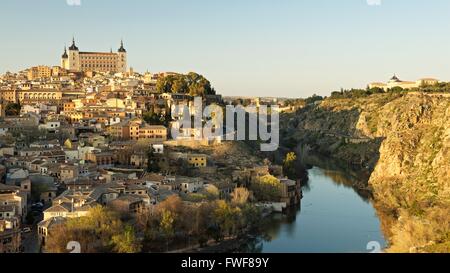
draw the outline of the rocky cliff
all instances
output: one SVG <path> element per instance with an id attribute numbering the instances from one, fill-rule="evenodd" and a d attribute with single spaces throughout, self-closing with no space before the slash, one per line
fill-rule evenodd
<path id="1" fill-rule="evenodd" d="M 373 171 L 369 183 L 373 190 L 376 206 L 381 214 L 392 219 L 385 219 L 390 223 L 386 231 L 390 238 L 391 246 L 389 250 L 397 252 L 422 251 L 429 252 L 450 250 L 450 96 L 446 94 L 433 94 L 411 93 L 395 94 L 391 93 L 373 95 L 368 97 L 347 99 L 327 99 L 319 104 L 309 106 L 295 113 L 283 115 L 282 134 L 285 143 L 304 143 L 311 149 L 354 164 L 360 164 Z"/>

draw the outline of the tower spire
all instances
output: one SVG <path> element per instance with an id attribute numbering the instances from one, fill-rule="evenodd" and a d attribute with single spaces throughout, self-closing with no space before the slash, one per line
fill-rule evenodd
<path id="1" fill-rule="evenodd" d="M 126 51 L 124 47 L 123 40 L 122 38 L 121 41 L 121 45 L 118 51 L 122 53 L 125 53 Z"/>
<path id="2" fill-rule="evenodd" d="M 62 56 L 62 58 L 68 58 L 67 50 L 67 46 L 65 44 L 64 48 L 64 52 Z"/>
<path id="3" fill-rule="evenodd" d="M 75 43 L 75 39 L 73 35 L 72 44 L 69 48 L 69 50 L 78 50 L 78 48 Z"/>

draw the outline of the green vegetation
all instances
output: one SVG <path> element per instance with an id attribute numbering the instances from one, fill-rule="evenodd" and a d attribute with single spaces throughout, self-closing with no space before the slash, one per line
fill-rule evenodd
<path id="1" fill-rule="evenodd" d="M 381 88 L 375 87 L 376 88 L 356 89 L 350 89 L 348 90 L 342 89 L 339 91 L 333 91 L 330 98 L 334 99 L 353 98 L 362 98 L 370 96 L 376 94 L 381 94 L 386 93 L 395 94 L 411 92 L 439 93 L 446 93 L 450 92 L 450 82 L 442 82 L 435 85 L 426 85 L 408 90 L 406 90 L 400 87 L 395 87 L 385 91 Z"/>
<path id="2" fill-rule="evenodd" d="M 210 184 L 209 186 L 208 184 L 204 190 L 205 196 L 206 196 L 208 200 L 215 200 L 219 199 L 220 195 L 220 193 L 219 189 L 215 186 Z"/>
<path id="3" fill-rule="evenodd" d="M 375 134 L 377 132 L 378 128 L 378 121 L 379 123 L 378 117 L 375 112 L 375 114 L 366 116 L 366 120 L 367 126 L 372 134 Z"/>
<path id="4" fill-rule="evenodd" d="M 251 182 L 250 189 L 254 194 L 254 196 L 258 201 L 267 202 L 279 201 L 281 194 L 281 184 L 279 180 L 275 177 L 271 175 L 264 175 L 266 176 L 257 177 Z"/>
<path id="5" fill-rule="evenodd" d="M 170 113 L 170 111 L 167 111 L 167 115 L 159 115 L 155 113 L 151 112 L 147 112 L 143 114 L 143 120 L 147 123 L 151 125 L 160 125 L 168 127 L 170 122 L 172 119 Z"/>
<path id="6" fill-rule="evenodd" d="M 197 203 L 197 202 L 210 201 L 214 201 L 219 199 L 220 195 L 219 189 L 215 186 L 211 184 L 209 185 L 195 193 L 182 194 L 181 197 L 184 201 L 192 202 Z"/>
<path id="7" fill-rule="evenodd" d="M 157 205 L 153 213 L 149 212 L 144 213 L 138 217 L 138 222 L 139 230 L 145 234 L 143 242 L 143 251 L 157 252 L 197 245 L 204 246 L 209 240 L 220 241 L 229 238 L 234 238 L 244 235 L 249 230 L 258 228 L 257 224 L 261 221 L 261 214 L 258 209 L 250 204 L 242 202 L 227 202 L 223 200 L 218 200 L 199 203 L 188 203 L 184 202 L 177 196 L 172 196 Z M 242 201 L 246 198 L 237 198 Z"/>
<path id="8" fill-rule="evenodd" d="M 161 233 L 164 239 L 165 238 L 167 242 L 167 252 L 169 249 L 169 240 L 173 238 L 175 234 L 174 225 L 175 218 L 177 215 L 173 212 L 164 208 L 161 211 L 161 218 L 159 226 L 160 235 Z"/>
<path id="9" fill-rule="evenodd" d="M 315 94 L 310 97 L 306 99 L 305 98 L 305 103 L 308 104 L 313 104 L 320 101 L 324 100 L 325 99 L 321 96 L 319 96 Z"/>
<path id="10" fill-rule="evenodd" d="M 82 253 L 93 253 L 116 252 L 120 253 L 137 252 L 140 248 L 139 244 L 134 236 L 134 231 L 130 226 L 125 226 L 119 218 L 117 214 L 101 206 L 97 206 L 90 210 L 88 216 L 84 217 L 69 219 L 64 223 L 57 226 L 51 230 L 51 235 L 46 243 L 45 250 L 51 253 L 67 253 L 66 247 L 68 242 L 75 241 L 80 243 Z"/>
<path id="11" fill-rule="evenodd" d="M 21 105 L 17 103 L 8 103 L 5 108 L 5 115 L 8 116 L 16 116 L 20 115 L 21 107 Z"/>
<path id="12" fill-rule="evenodd" d="M 34 183 L 32 187 L 31 188 L 31 200 L 34 202 L 38 202 L 42 201 L 40 199 L 42 193 L 48 191 L 49 189 L 48 185 L 43 183 Z"/>
<path id="13" fill-rule="evenodd" d="M 159 165 L 159 155 L 154 152 L 153 148 L 150 148 L 147 153 L 147 158 L 148 162 L 147 163 L 147 171 L 156 173 L 160 172 L 161 169 Z"/>
<path id="14" fill-rule="evenodd" d="M 306 103 L 305 99 L 288 99 L 284 101 L 284 105 L 287 106 L 299 107 L 303 107 L 307 104 Z"/>
<path id="15" fill-rule="evenodd" d="M 128 224 L 122 234 L 115 235 L 112 237 L 111 242 L 113 246 L 113 252 L 118 253 L 136 253 L 140 251 L 140 245 L 135 236 L 134 228 L 129 225 Z"/>
<path id="16" fill-rule="evenodd" d="M 450 249 L 450 208 L 431 208 L 424 211 L 423 216 L 415 216 L 405 210 L 401 210 L 399 220 L 392 230 L 393 235 L 392 240 L 393 243 L 389 250 L 391 252 L 436 252 L 447 253 Z"/>
<path id="17" fill-rule="evenodd" d="M 378 88 L 374 88 L 370 89 L 368 88 L 366 89 L 353 89 L 347 90 L 341 89 L 340 91 L 336 91 L 332 92 L 331 97 L 332 99 L 353 98 L 361 98 L 370 96 L 374 94 L 378 94 L 385 93 L 384 89 Z M 404 90 L 400 88 L 401 90 L 393 90 L 390 92 L 398 92 Z"/>
<path id="18" fill-rule="evenodd" d="M 283 162 L 283 171 L 286 175 L 290 176 L 295 173 L 295 163 L 297 160 L 297 156 L 295 152 L 291 152 L 287 154 L 286 154 L 285 158 Z"/>
<path id="19" fill-rule="evenodd" d="M 422 86 L 416 89 L 411 90 L 413 91 L 417 91 L 421 92 L 434 93 L 446 92 L 450 92 L 450 82 L 441 82 L 435 85 L 428 85 Z"/>
<path id="20" fill-rule="evenodd" d="M 240 206 L 244 205 L 248 202 L 250 195 L 249 191 L 246 188 L 242 187 L 238 187 L 240 188 L 236 188 L 231 195 L 232 199 L 232 204 L 237 205 L 235 206 Z"/>
<path id="21" fill-rule="evenodd" d="M 175 93 L 188 94 L 192 96 L 203 96 L 213 94 L 215 94 L 215 90 L 211 87 L 211 83 L 205 78 L 203 76 L 193 72 L 191 72 L 186 75 L 181 74 L 171 75 L 164 77 L 159 78 L 157 82 L 157 90 L 162 93 Z"/>
<path id="22" fill-rule="evenodd" d="M 351 90 L 336 92 L 329 98 L 325 99 L 318 105 L 308 105 L 294 113 L 287 113 L 281 116 L 282 129 L 281 134 L 282 143 L 293 149 L 300 144 L 307 149 L 339 160 L 347 163 L 367 167 L 371 174 L 369 185 L 373 190 L 374 201 L 380 213 L 384 215 L 381 219 L 391 245 L 387 251 L 396 252 L 441 252 L 447 250 L 450 242 L 448 225 L 449 219 L 450 198 L 448 187 L 448 181 L 450 166 L 450 153 L 448 141 L 450 129 L 448 124 L 449 116 L 450 99 L 444 96 L 423 94 L 416 92 L 450 92 L 450 83 L 441 83 L 435 86 L 425 86 L 410 90 L 403 90 L 398 87 L 383 93 L 381 89 Z"/>

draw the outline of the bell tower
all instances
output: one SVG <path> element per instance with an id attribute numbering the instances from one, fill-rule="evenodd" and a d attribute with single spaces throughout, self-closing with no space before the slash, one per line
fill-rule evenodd
<path id="1" fill-rule="evenodd" d="M 61 58 L 61 67 L 67 70 L 69 70 L 69 65 L 68 60 L 69 62 L 69 57 L 67 53 L 67 49 L 68 48 L 64 47 L 64 52 Z"/>
<path id="2" fill-rule="evenodd" d="M 81 71 L 80 58 L 79 50 L 75 43 L 75 39 L 73 38 L 72 44 L 69 48 L 68 65 L 68 70 L 77 72 Z"/>
<path id="3" fill-rule="evenodd" d="M 126 72 L 127 68 L 127 52 L 125 48 L 124 47 L 123 41 L 122 39 L 120 48 L 118 50 L 118 56 L 117 71 L 122 73 Z"/>

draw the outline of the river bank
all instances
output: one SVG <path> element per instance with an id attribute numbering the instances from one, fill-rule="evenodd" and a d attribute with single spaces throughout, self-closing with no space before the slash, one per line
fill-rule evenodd
<path id="1" fill-rule="evenodd" d="M 384 249 L 387 245 L 382 229 L 382 225 L 376 211 L 371 195 L 353 186 L 359 183 L 365 184 L 368 182 L 360 179 L 353 175 L 355 171 L 329 167 L 334 165 L 328 162 L 328 168 L 314 166 L 307 170 L 309 178 L 308 182 L 303 185 L 304 196 L 300 206 L 292 209 L 283 214 L 279 213 L 268 215 L 261 224 L 260 232 L 251 234 L 242 238 L 224 241 L 201 249 L 197 249 L 196 252 L 205 253 L 297 253 L 365 253 L 370 252 L 369 245 L 378 244 Z"/>

